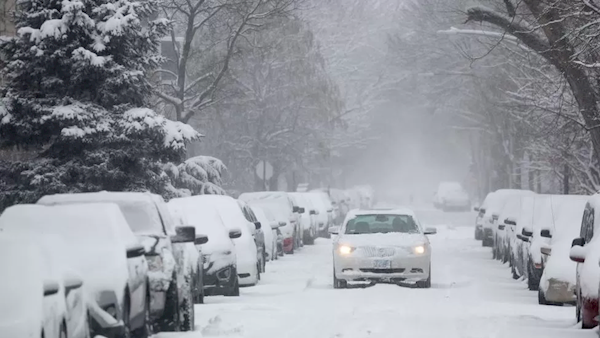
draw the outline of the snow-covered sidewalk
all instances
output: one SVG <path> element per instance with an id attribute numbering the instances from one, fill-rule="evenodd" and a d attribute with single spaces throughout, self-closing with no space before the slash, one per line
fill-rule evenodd
<path id="1" fill-rule="evenodd" d="M 438 225 L 438 235 L 431 236 L 433 251 L 432 289 L 412 289 L 391 285 L 377 285 L 373 287 L 342 290 L 333 290 L 332 282 L 331 241 L 319 239 L 314 246 L 306 246 L 298 253 L 268 264 L 266 273 L 258 286 L 242 289 L 240 298 L 208 297 L 205 304 L 196 307 L 196 333 L 164 333 L 157 336 L 161 338 L 232 337 L 263 338 L 293 338 L 434 337 L 455 338 L 505 337 L 515 338 L 524 337 L 595 337 L 598 332 L 577 330 L 574 315 L 574 308 L 542 306 L 537 304 L 537 294 L 527 290 L 525 283 L 512 280 L 508 268 L 491 259 L 491 252 L 473 239 L 472 214 L 437 215 L 435 211 L 421 211 L 422 222 L 431 225 Z M 440 219 L 449 221 L 441 225 Z"/>

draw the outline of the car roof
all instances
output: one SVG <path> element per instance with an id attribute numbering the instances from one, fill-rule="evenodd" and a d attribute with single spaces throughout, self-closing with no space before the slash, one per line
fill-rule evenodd
<path id="1" fill-rule="evenodd" d="M 145 201 L 156 202 L 160 196 L 147 192 L 117 192 L 101 191 L 99 192 L 92 192 L 68 194 L 63 194 L 47 195 L 41 198 L 38 203 L 43 204 L 47 204 L 71 202 L 88 202 L 92 201 L 99 202 L 112 202 Z"/>
<path id="2" fill-rule="evenodd" d="M 378 214 L 387 215 L 402 215 L 415 216 L 414 211 L 408 208 L 401 207 L 399 208 L 381 208 L 365 209 L 361 209 L 349 211 L 354 215 L 380 215 Z"/>

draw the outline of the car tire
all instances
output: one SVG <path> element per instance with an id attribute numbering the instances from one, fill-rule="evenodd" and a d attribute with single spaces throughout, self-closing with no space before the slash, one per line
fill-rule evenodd
<path id="1" fill-rule="evenodd" d="M 177 283 L 176 277 L 177 276 L 173 275 L 171 282 L 167 291 L 166 299 L 165 303 L 165 307 L 162 318 L 160 319 L 160 323 L 159 327 L 161 332 L 166 331 L 172 332 L 176 332 L 180 330 L 180 313 L 179 315 L 180 308 Z"/>
<path id="2" fill-rule="evenodd" d="M 204 300 L 205 294 L 203 282 L 203 274 L 200 269 L 203 267 L 199 267 L 199 271 L 196 275 L 195 290 L 194 304 L 204 304 Z"/>
<path id="3" fill-rule="evenodd" d="M 510 257 L 511 255 L 511 271 L 512 277 L 514 280 L 518 280 L 520 277 L 517 272 L 517 270 L 516 265 L 514 261 L 514 258 L 511 253 Z"/>
<path id="4" fill-rule="evenodd" d="M 121 336 L 123 338 L 131 338 L 132 336 L 130 321 L 130 304 L 129 291 L 125 289 L 125 298 L 123 303 L 122 314 L 121 316 L 122 318 L 124 328 L 123 332 Z"/>
<path id="5" fill-rule="evenodd" d="M 492 247 L 493 245 L 493 239 L 489 238 L 483 238 L 482 241 L 482 246 L 485 247 Z"/>
<path id="6" fill-rule="evenodd" d="M 333 273 L 333 285 L 334 289 L 343 289 L 347 288 L 347 282 L 346 280 L 342 280 L 337 278 L 335 272 L 335 268 L 334 266 Z"/>
<path id="7" fill-rule="evenodd" d="M 148 294 L 146 297 L 145 306 L 144 313 L 145 311 L 144 318 L 144 322 L 142 327 L 137 329 L 132 333 L 132 337 L 137 338 L 148 338 L 152 336 L 154 332 L 153 331 L 153 327 L 151 318 L 150 297 Z"/>
<path id="8" fill-rule="evenodd" d="M 233 284 L 230 288 L 226 293 L 225 296 L 232 297 L 239 297 L 240 295 L 240 290 L 239 281 L 237 277 L 237 271 L 234 278 Z"/>
<path id="9" fill-rule="evenodd" d="M 422 281 L 418 281 L 415 285 L 419 288 L 430 288 L 431 286 L 431 266 L 430 264 L 429 270 L 429 274 L 427 279 Z"/>
<path id="10" fill-rule="evenodd" d="M 261 278 L 261 266 L 260 268 L 261 263 L 262 262 L 258 261 L 256 267 L 256 283 L 253 285 L 256 285 Z"/>
<path id="11" fill-rule="evenodd" d="M 189 284 L 190 286 L 187 291 L 179 310 L 180 318 L 180 331 L 185 332 L 193 331 L 195 327 L 195 316 L 194 305 L 193 288 L 191 284 Z"/>
<path id="12" fill-rule="evenodd" d="M 536 291 L 539 289 L 539 285 L 540 281 L 539 278 L 534 271 L 534 268 L 532 263 L 530 259 L 529 259 L 527 264 L 529 273 L 528 272 L 528 277 L 527 282 L 528 280 L 528 287 L 530 291 Z"/>

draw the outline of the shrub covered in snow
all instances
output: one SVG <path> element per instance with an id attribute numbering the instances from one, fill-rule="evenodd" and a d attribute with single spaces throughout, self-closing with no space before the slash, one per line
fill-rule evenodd
<path id="1" fill-rule="evenodd" d="M 170 181 L 174 188 L 178 190 L 179 195 L 172 197 L 184 197 L 192 195 L 202 195 L 207 194 L 226 195 L 226 192 L 221 188 L 223 175 L 227 170 L 226 166 L 219 159 L 208 156 L 198 156 L 188 159 L 177 166 L 172 163 L 168 163 L 165 167 L 165 171 L 169 177 Z"/>
<path id="2" fill-rule="evenodd" d="M 34 201 L 44 194 L 53 193 L 106 190 L 148 190 L 166 195 L 171 194 L 168 177 L 163 170 L 163 164 L 169 161 L 177 163 L 184 159 L 186 142 L 197 139 L 200 135 L 188 125 L 166 119 L 156 112 L 145 107 L 151 94 L 151 88 L 147 74 L 161 63 L 158 40 L 166 32 L 167 24 L 164 20 L 150 21 L 149 17 L 157 8 L 155 0 L 137 2 L 126 0 L 22 0 L 16 12 L 17 36 L 0 42 L 0 53 L 6 55 L 6 66 L 3 71 L 6 83 L 2 89 L 4 109 L 0 109 L 0 147 L 26 149 L 36 154 L 36 159 L 29 162 L 11 163 L 0 166 L 2 177 L 0 199 L 0 208 L 15 202 Z"/>

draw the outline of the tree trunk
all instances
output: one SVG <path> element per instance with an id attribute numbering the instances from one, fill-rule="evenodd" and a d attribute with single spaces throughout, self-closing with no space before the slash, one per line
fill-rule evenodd
<path id="1" fill-rule="evenodd" d="M 564 164 L 563 171 L 563 194 L 569 194 L 569 178 L 570 172 L 568 164 Z"/>

